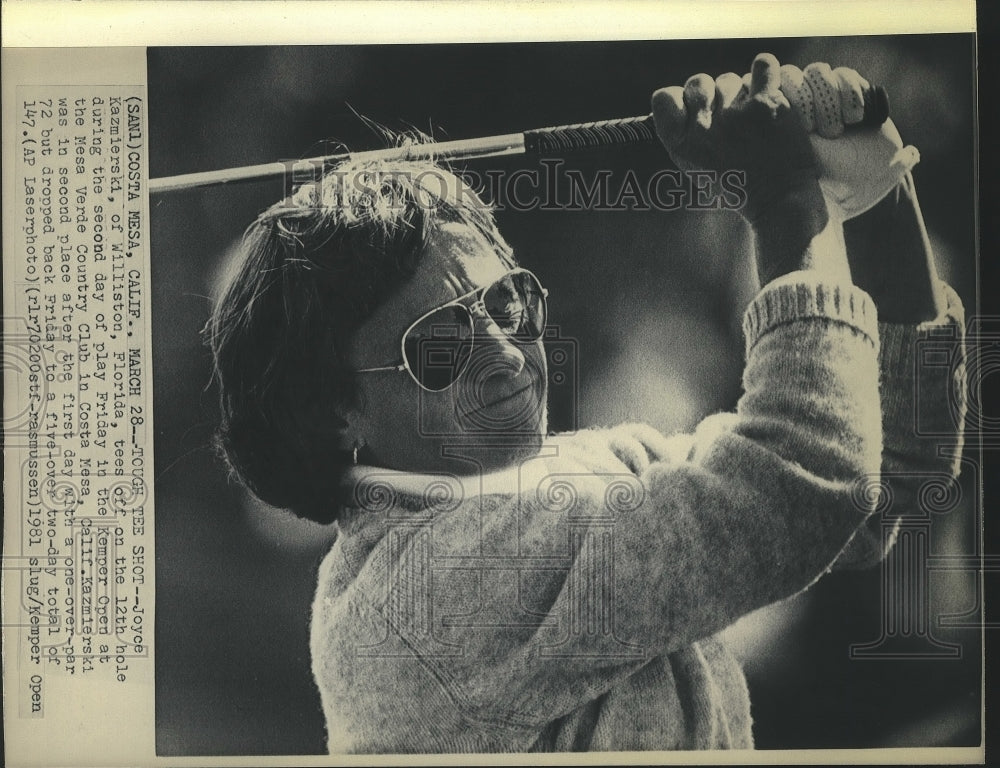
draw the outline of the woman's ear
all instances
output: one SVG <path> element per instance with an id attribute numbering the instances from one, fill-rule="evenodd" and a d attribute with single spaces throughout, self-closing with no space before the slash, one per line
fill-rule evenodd
<path id="1" fill-rule="evenodd" d="M 360 410 L 355 407 L 338 405 L 333 409 L 339 423 L 337 430 L 337 445 L 340 450 L 352 452 L 365 444 L 364 433 L 365 419 Z"/>

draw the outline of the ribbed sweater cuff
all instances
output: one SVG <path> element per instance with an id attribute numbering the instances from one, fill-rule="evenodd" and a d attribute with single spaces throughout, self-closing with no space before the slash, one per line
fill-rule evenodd
<path id="1" fill-rule="evenodd" d="M 849 283 L 824 283 L 821 276 L 809 271 L 796 271 L 782 276 L 767 284 L 748 307 L 743 320 L 743 326 L 747 355 L 760 338 L 778 326 L 807 319 L 823 319 L 848 325 L 867 338 L 874 348 L 878 348 L 878 331 L 877 312 L 874 302 L 866 292 Z"/>

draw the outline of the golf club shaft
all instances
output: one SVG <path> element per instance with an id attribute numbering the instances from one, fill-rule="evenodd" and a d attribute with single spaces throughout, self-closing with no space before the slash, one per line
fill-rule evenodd
<path id="1" fill-rule="evenodd" d="M 150 179 L 149 189 L 152 194 L 235 183 L 289 177 L 299 183 L 318 178 L 325 170 L 347 160 L 357 163 L 373 161 L 460 161 L 519 154 L 559 154 L 587 148 L 631 144 L 652 141 L 656 136 L 652 115 L 641 116 L 530 130 L 525 132 L 449 141 L 407 144 L 402 146 L 294 160 Z M 865 96 L 865 116 L 860 126 L 879 126 L 889 115 L 888 99 L 883 87 L 873 87 Z"/>

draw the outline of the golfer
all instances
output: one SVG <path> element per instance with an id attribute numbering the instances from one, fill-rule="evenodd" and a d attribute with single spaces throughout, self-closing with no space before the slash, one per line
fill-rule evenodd
<path id="1" fill-rule="evenodd" d="M 547 423 L 546 288 L 503 240 L 487 207 L 453 175 L 429 163 L 345 163 L 264 212 L 247 230 L 241 262 L 221 294 L 207 329 L 221 400 L 220 444 L 238 477 L 264 501 L 337 528 L 336 541 L 320 566 L 312 618 L 312 663 L 333 754 L 752 748 L 750 704 L 743 672 L 716 635 L 746 613 L 797 594 L 833 567 L 868 565 L 884 556 L 883 521 L 873 514 L 879 471 L 900 477 L 892 491 L 905 500 L 924 474 L 958 471 L 913 429 L 914 398 L 948 430 L 962 372 L 913 365 L 920 334 L 942 328 L 961 335 L 963 310 L 953 291 L 938 280 L 909 171 L 917 159 L 891 126 L 859 129 L 867 84 L 855 71 L 814 64 L 801 71 L 762 53 L 746 75 L 697 76 L 651 97 L 657 133 L 678 168 L 740 173 L 747 200 L 740 213 L 753 231 L 760 291 L 746 310 L 744 392 L 734 413 L 709 415 L 691 435 L 664 436 L 648 425 L 625 425 L 550 436 Z"/>

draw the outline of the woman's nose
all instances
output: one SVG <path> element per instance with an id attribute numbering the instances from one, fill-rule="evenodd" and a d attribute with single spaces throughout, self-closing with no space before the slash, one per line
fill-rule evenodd
<path id="1" fill-rule="evenodd" d="M 513 376 L 520 374 L 524 368 L 526 363 L 524 355 L 512 339 L 489 317 L 479 317 L 476 323 L 476 346 L 480 347 L 481 353 L 489 359 L 490 367 L 497 365 L 496 373 L 502 373 Z"/>

